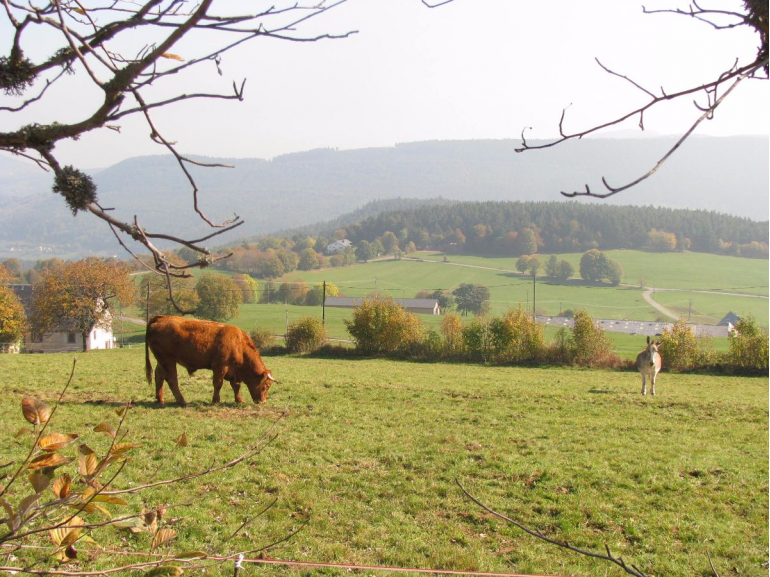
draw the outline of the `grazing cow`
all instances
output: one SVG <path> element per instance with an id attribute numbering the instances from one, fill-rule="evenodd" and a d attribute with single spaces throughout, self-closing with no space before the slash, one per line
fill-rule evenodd
<path id="1" fill-rule="evenodd" d="M 246 383 L 254 403 L 265 403 L 269 389 L 275 380 L 264 364 L 252 339 L 239 328 L 221 323 L 170 316 L 156 316 L 149 320 L 146 331 L 146 379 L 151 384 L 152 370 L 149 353 L 151 349 L 157 361 L 155 372 L 156 400 L 160 403 L 164 403 L 163 382 L 167 382 L 178 404 L 186 407 L 186 402 L 179 389 L 177 374 L 177 364 L 185 367 L 190 375 L 200 369 L 212 369 L 214 391 L 212 403 L 220 402 L 220 391 L 225 379 L 229 381 L 233 389 L 236 403 L 243 403 L 240 392 L 241 382 Z"/>
<path id="2" fill-rule="evenodd" d="M 655 390 L 656 378 L 661 369 L 662 359 L 658 351 L 659 342 L 652 342 L 649 336 L 647 338 L 647 346 L 645 350 L 638 354 L 636 361 L 636 368 L 640 371 L 642 380 L 642 389 L 641 394 L 646 395 L 646 380 L 648 376 L 651 384 L 651 394 L 655 396 Z"/>

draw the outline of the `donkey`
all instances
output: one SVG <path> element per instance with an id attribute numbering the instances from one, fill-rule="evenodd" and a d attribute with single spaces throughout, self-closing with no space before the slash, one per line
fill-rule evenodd
<path id="1" fill-rule="evenodd" d="M 656 378 L 661 369 L 662 359 L 658 351 L 659 342 L 652 342 L 649 336 L 647 338 L 647 346 L 645 350 L 638 354 L 636 361 L 636 367 L 641 374 L 642 382 L 642 387 L 641 394 L 646 395 L 647 384 L 645 380 L 649 377 L 651 384 L 651 394 L 655 396 L 655 390 Z"/>

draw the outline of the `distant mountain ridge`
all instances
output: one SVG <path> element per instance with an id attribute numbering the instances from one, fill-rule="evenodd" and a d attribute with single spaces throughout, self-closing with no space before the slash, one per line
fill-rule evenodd
<path id="1" fill-rule="evenodd" d="M 335 219 L 374 200 L 400 197 L 412 199 L 554 201 L 562 199 L 559 190 L 582 190 L 586 183 L 599 192 L 603 175 L 612 184 L 622 184 L 643 174 L 674 142 L 672 138 L 628 139 L 596 139 L 564 143 L 551 149 L 516 154 L 518 140 L 439 141 L 400 144 L 394 147 L 345 150 L 322 149 L 285 155 L 269 160 L 252 158 L 207 160 L 236 165 L 233 169 L 190 168 L 199 185 L 201 209 L 213 220 L 225 220 L 238 213 L 246 222 L 228 235 L 214 239 L 213 244 L 233 243 L 239 239 Z M 768 219 L 768 137 L 693 137 L 649 180 L 603 203 L 647 205 L 715 211 L 758 220 Z M 119 253 L 118 245 L 104 224 L 86 214 L 73 218 L 61 198 L 51 192 L 51 175 L 13 168 L 16 161 L 4 156 L 0 162 L 0 255 L 15 243 L 66 247 L 71 254 Z M 192 238 L 212 232 L 193 212 L 189 185 L 172 156 L 130 158 L 95 174 L 101 205 L 115 208 L 113 215 L 131 222 L 135 214 L 146 229 Z"/>

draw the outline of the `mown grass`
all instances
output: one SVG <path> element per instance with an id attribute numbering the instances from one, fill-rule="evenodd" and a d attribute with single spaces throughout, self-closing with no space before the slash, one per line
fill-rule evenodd
<path id="1" fill-rule="evenodd" d="M 21 458 L 25 446 L 11 436 L 23 424 L 19 402 L 24 395 L 36 395 L 51 403 L 68 377 L 73 356 L 78 359 L 76 378 L 56 418 L 56 431 L 84 433 L 80 440 L 102 451 L 107 439 L 82 427 L 118 419 L 113 410 L 127 400 L 136 400 L 129 417 L 130 439 L 142 444 L 117 484 L 121 486 L 174 476 L 227 461 L 255 442 L 287 406 L 288 413 L 278 426 L 278 436 L 258 458 L 236 469 L 132 497 L 128 510 L 165 502 L 187 505 L 169 510 L 166 519 L 179 533 L 173 549 L 229 552 L 253 548 L 278 540 L 309 518 L 306 528 L 269 555 L 283 559 L 567 575 L 615 574 L 611 566 L 546 545 L 491 517 L 464 498 L 454 483 L 457 478 L 490 506 L 556 538 L 599 551 L 605 544 L 650 575 L 709 574 L 707 552 L 721 574 L 766 575 L 768 540 L 768 379 L 661 374 L 656 398 L 642 397 L 637 373 L 399 362 L 383 360 L 327 360 L 304 357 L 266 357 L 265 362 L 279 380 L 266 405 L 235 405 L 228 391 L 221 406 L 211 406 L 210 372 L 204 371 L 182 381 L 189 408 L 153 405 L 153 388 L 143 380 L 143 351 L 134 349 L 72 355 L 7 355 L 0 359 L 0 433 L 6 441 L 2 462 Z M 106 545 L 147 551 L 150 537 L 105 531 Z M 252 518 L 275 497 L 279 502 L 264 515 L 249 522 L 236 537 L 228 539 L 243 521 Z M 322 572 L 263 568 L 265 574 L 314 574 Z M 104 554 L 93 563 L 97 569 L 120 561 Z M 175 448 L 175 441 L 185 431 L 190 443 L 187 448 Z M 233 566 L 223 566 L 208 573 L 231 575 Z"/>
<path id="2" fill-rule="evenodd" d="M 656 253 L 631 250 L 612 250 L 606 251 L 609 257 L 619 262 L 624 270 L 624 282 L 631 285 L 638 284 L 639 278 L 645 278 L 647 286 L 664 287 L 691 290 L 718 290 L 768 295 L 767 259 L 753 259 L 693 252 Z M 448 255 L 449 262 L 514 270 L 517 258 L 484 257 L 461 255 Z M 555 254 L 560 259 L 566 259 L 574 266 L 577 274 L 582 253 Z M 433 252 L 418 252 L 418 257 L 439 262 L 443 261 L 443 253 Z M 551 255 L 538 255 L 543 265 Z"/>
<path id="3" fill-rule="evenodd" d="M 675 292 L 664 291 L 655 293 L 653 297 L 655 301 L 667 308 L 682 318 L 686 319 L 690 318 L 692 323 L 717 324 L 725 315 L 727 311 L 732 311 L 740 317 L 754 316 L 760 326 L 766 326 L 768 321 L 768 300 L 764 298 L 752 298 L 696 292 Z"/>

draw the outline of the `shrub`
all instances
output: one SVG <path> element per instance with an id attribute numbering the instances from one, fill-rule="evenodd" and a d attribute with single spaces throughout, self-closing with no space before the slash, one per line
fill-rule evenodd
<path id="1" fill-rule="evenodd" d="M 660 341 L 659 350 L 662 359 L 663 367 L 669 370 L 684 371 L 696 368 L 704 364 L 705 356 L 700 350 L 695 336 L 681 317 L 670 329 L 665 328 Z"/>
<path id="2" fill-rule="evenodd" d="M 495 318 L 490 321 L 488 326 L 490 346 L 492 358 L 497 361 L 511 361 L 536 360 L 542 357 L 546 349 L 544 336 L 541 326 L 528 314 L 520 307 L 513 309 L 509 309 L 503 317 Z"/>
<path id="3" fill-rule="evenodd" d="M 490 344 L 488 324 L 484 319 L 476 318 L 471 322 L 462 328 L 462 336 L 464 349 L 466 350 L 470 359 L 476 361 L 486 362 L 490 355 Z"/>
<path id="4" fill-rule="evenodd" d="M 356 344 L 356 348 L 365 354 L 401 352 L 410 350 L 413 345 L 420 340 L 422 332 L 422 323 L 416 315 L 407 311 L 390 298 L 375 297 L 366 299 L 359 306 L 355 307 L 352 320 L 344 320 L 348 331 Z"/>
<path id="5" fill-rule="evenodd" d="M 452 356 L 460 354 L 463 348 L 463 336 L 462 332 L 463 328 L 460 316 L 455 313 L 445 315 L 441 325 L 441 329 L 444 339 L 445 354 Z"/>
<path id="6" fill-rule="evenodd" d="M 596 326 L 591 316 L 584 310 L 575 311 L 573 326 L 569 341 L 569 354 L 571 359 L 575 364 L 583 366 L 608 368 L 618 366 L 621 360 L 613 353 L 610 342 L 601 327 Z"/>
<path id="7" fill-rule="evenodd" d="M 739 320 L 736 326 L 736 330 L 730 335 L 730 349 L 728 355 L 728 361 L 731 368 L 739 370 L 759 371 L 768 372 L 768 333 L 757 326 L 753 316 L 748 316 Z"/>
<path id="8" fill-rule="evenodd" d="M 262 350 L 275 346 L 275 338 L 268 329 L 260 328 L 254 328 L 249 334 L 258 350 Z"/>
<path id="9" fill-rule="evenodd" d="M 313 352 L 321 348 L 328 341 L 328 336 L 325 328 L 321 320 L 311 317 L 304 317 L 290 324 L 286 336 L 286 347 L 290 352 L 297 353 Z"/>
<path id="10" fill-rule="evenodd" d="M 423 332 L 421 339 L 413 344 L 411 352 L 413 356 L 430 360 L 438 360 L 444 355 L 445 347 L 441 336 L 435 329 L 428 329 Z"/>

